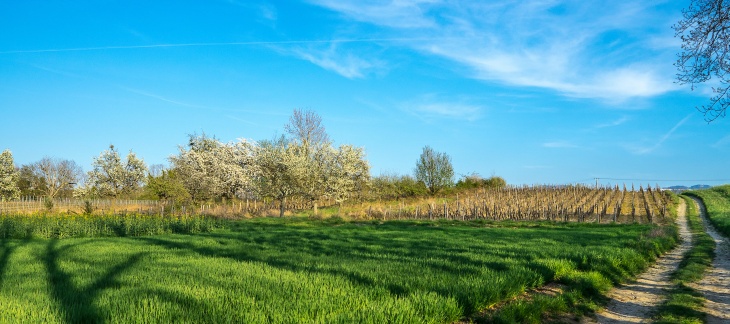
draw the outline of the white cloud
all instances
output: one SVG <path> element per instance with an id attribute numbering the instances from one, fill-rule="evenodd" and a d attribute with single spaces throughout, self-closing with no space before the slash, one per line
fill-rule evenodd
<path id="1" fill-rule="evenodd" d="M 629 120 L 629 118 L 625 116 L 622 117 L 616 120 L 606 123 L 601 124 L 594 126 L 595 129 L 599 129 L 613 127 L 619 126 L 623 124 Z"/>
<path id="2" fill-rule="evenodd" d="M 479 107 L 457 103 L 432 103 L 428 104 L 425 104 L 415 107 L 417 111 L 425 114 L 441 116 L 449 118 L 467 120 L 472 121 L 478 119 L 481 113 L 481 109 Z"/>
<path id="3" fill-rule="evenodd" d="M 384 69 L 384 63 L 377 59 L 365 59 L 356 55 L 351 52 L 340 50 L 334 43 L 323 49 L 319 49 L 312 47 L 291 49 L 289 52 L 299 57 L 323 68 L 337 73 L 349 79 L 362 78 L 371 73 Z"/>
<path id="4" fill-rule="evenodd" d="M 666 17 L 654 8 L 664 1 L 642 1 L 616 2 L 538 0 L 522 1 L 459 2 L 404 0 L 381 1 L 343 0 L 311 0 L 316 4 L 339 13 L 352 20 L 373 25 L 392 35 L 400 37 L 423 37 L 422 41 L 396 43 L 430 56 L 435 56 L 468 68 L 474 78 L 511 85 L 550 89 L 570 97 L 595 98 L 618 102 L 631 98 L 656 96 L 675 89 L 673 82 L 674 71 L 672 65 L 675 49 L 669 39 L 672 33 L 671 28 L 659 29 L 655 26 L 666 23 Z"/>
<path id="5" fill-rule="evenodd" d="M 364 0 L 360 1 L 318 0 L 312 0 L 311 2 L 341 13 L 358 21 L 365 22 L 397 28 L 414 28 L 435 27 L 436 23 L 427 17 L 428 6 L 437 4 L 441 1 L 435 0 L 413 0 L 373 1 Z"/>
<path id="6" fill-rule="evenodd" d="M 548 148 L 578 148 L 578 146 L 572 143 L 565 141 L 553 141 L 551 142 L 546 142 L 542 144 L 543 147 Z"/>

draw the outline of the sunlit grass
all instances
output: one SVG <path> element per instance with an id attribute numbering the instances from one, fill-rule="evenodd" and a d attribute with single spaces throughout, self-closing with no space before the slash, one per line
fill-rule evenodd
<path id="1" fill-rule="evenodd" d="M 708 217 L 715 228 L 725 236 L 730 238 L 730 185 L 724 185 L 705 190 L 694 191 L 689 193 L 702 199 L 707 209 Z"/>
<path id="2" fill-rule="evenodd" d="M 37 213 L 29 215 L 0 215 L 0 239 L 5 238 L 27 239 L 32 238 L 61 238 L 84 237 L 130 236 L 157 235 L 173 233 L 190 233 L 207 232 L 216 227 L 218 222 L 212 218 L 200 216 L 170 216 L 148 215 L 132 213 L 118 214 L 87 215 L 73 214 L 53 214 Z"/>
<path id="3" fill-rule="evenodd" d="M 484 309 L 552 281 L 567 286 L 565 295 L 537 303 L 505 307 L 518 310 L 511 314 L 502 312 L 493 318 L 528 322 L 544 313 L 584 310 L 613 284 L 639 272 L 660 253 L 671 247 L 676 233 L 648 225 L 604 225 L 508 222 L 346 222 L 339 220 L 262 219 L 228 222 L 226 228 L 192 235 L 172 234 L 136 237 L 0 240 L 0 322 L 184 322 L 291 323 L 295 322 L 374 323 L 446 323 L 465 318 L 478 318 Z"/>

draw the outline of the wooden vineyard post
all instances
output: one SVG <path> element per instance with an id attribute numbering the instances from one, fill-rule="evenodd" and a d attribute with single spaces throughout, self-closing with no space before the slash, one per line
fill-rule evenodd
<path id="1" fill-rule="evenodd" d="M 486 218 L 490 215 L 488 215 L 487 205 L 487 201 L 486 200 L 482 202 L 484 204 L 483 208 L 484 210 L 484 219 L 488 219 Z"/>

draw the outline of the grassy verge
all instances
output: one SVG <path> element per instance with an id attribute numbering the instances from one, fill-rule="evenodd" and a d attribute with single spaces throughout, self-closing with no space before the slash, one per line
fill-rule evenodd
<path id="1" fill-rule="evenodd" d="M 665 226 L 660 228 L 656 227 L 642 235 L 635 245 L 636 251 L 642 251 L 645 258 L 640 264 L 636 271 L 624 272 L 619 275 L 603 269 L 596 271 L 576 271 L 570 272 L 564 278 L 553 281 L 565 285 L 561 293 L 556 294 L 530 293 L 522 296 L 492 312 L 488 311 L 475 318 L 477 323 L 515 323 L 574 322 L 604 306 L 607 301 L 605 294 L 616 284 L 633 278 L 647 268 L 657 257 L 675 246 L 678 239 L 678 234 L 676 226 Z M 615 264 L 618 260 L 614 259 L 609 262 Z"/>
<path id="2" fill-rule="evenodd" d="M 730 185 L 724 185 L 705 190 L 692 191 L 686 194 L 698 197 L 704 202 L 707 209 L 707 216 L 716 229 L 726 237 L 730 237 Z"/>
<path id="3" fill-rule="evenodd" d="M 55 215 L 41 214 L 31 215 L 0 215 L 0 239 L 60 238 L 85 237 L 134 236 L 167 234 L 174 233 L 190 233 L 207 232 L 216 226 L 217 221 L 211 218 L 199 216 L 181 216 L 163 217 L 155 215 L 129 214 L 83 215 L 73 214 L 59 214 Z"/>
<path id="4" fill-rule="evenodd" d="M 641 272 L 657 256 L 673 246 L 676 235 L 671 229 L 647 225 L 611 225 L 509 222 L 345 222 L 340 219 L 261 219 L 228 222 L 225 228 L 192 235 L 169 234 L 156 236 L 91 238 L 0 240 L 0 322 L 190 322 L 289 323 L 293 322 L 374 323 L 446 323 L 464 319 L 512 322 L 540 322 L 548 314 L 589 311 L 611 285 Z M 508 305 L 489 318 L 478 316 L 482 311 L 547 283 L 557 283 L 565 287 L 563 294 Z"/>
<path id="5" fill-rule="evenodd" d="M 692 199 L 686 196 L 682 196 L 687 206 L 687 216 L 688 226 L 692 234 L 692 248 L 686 252 L 678 268 L 672 275 L 672 279 L 676 286 L 669 293 L 667 301 L 660 306 L 657 317 L 657 323 L 704 323 L 705 314 L 701 310 L 704 303 L 704 299 L 701 294 L 686 284 L 701 280 L 706 269 L 710 267 L 714 256 L 715 242 L 705 231 L 697 207 Z"/>

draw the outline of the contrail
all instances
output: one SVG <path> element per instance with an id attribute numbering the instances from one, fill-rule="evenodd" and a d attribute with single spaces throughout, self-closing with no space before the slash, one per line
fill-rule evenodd
<path id="1" fill-rule="evenodd" d="M 653 152 L 655 150 L 661 146 L 672 134 L 692 116 L 692 114 L 689 114 L 683 119 L 679 122 L 669 131 L 653 146 L 648 148 L 645 148 L 639 151 L 640 154 L 644 154 Z"/>
<path id="2" fill-rule="evenodd" d="M 233 46 L 277 45 L 296 44 L 315 44 L 338 43 L 354 43 L 377 42 L 417 41 L 422 40 L 432 40 L 435 38 L 373 38 L 371 39 L 344 39 L 322 40 L 302 40 L 280 41 L 261 41 L 239 42 L 203 43 L 160 44 L 146 45 L 116 46 L 87 47 L 73 48 L 50 49 L 22 50 L 0 51 L 0 54 L 42 53 L 55 52 L 93 51 L 108 50 L 131 49 L 164 48 L 187 47 Z"/>

